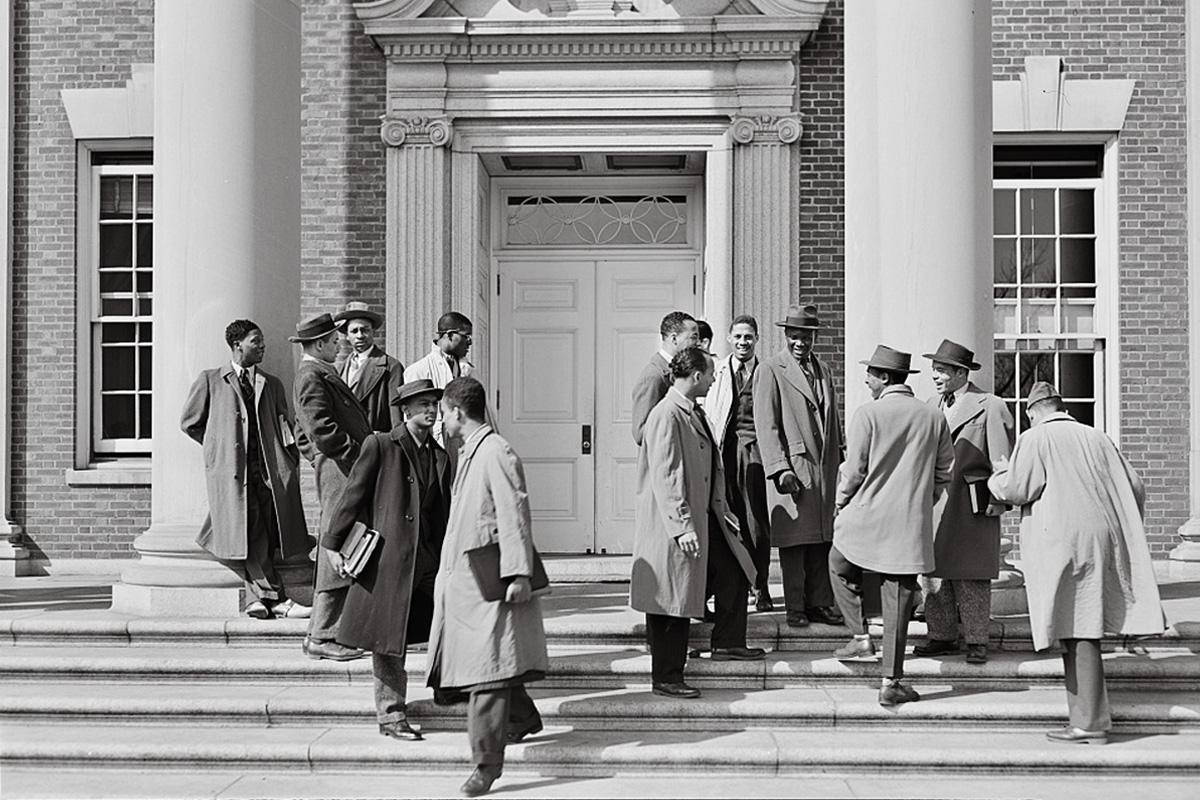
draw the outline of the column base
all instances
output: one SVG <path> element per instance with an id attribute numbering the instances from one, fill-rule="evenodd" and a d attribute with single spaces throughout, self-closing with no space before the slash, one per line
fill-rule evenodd
<path id="1" fill-rule="evenodd" d="M 203 617 L 236 618 L 241 614 L 241 588 L 150 586 L 119 583 L 112 587 L 112 611 L 136 616 L 171 617 Z"/>
<path id="2" fill-rule="evenodd" d="M 1200 518 L 1192 517 L 1179 530 L 1179 534 L 1184 540 L 1169 552 L 1167 563 L 1167 576 L 1171 579 L 1200 579 Z"/>
<path id="3" fill-rule="evenodd" d="M 5 520 L 0 520 L 0 577 L 24 577 L 36 574 L 36 567 L 29 551 L 18 543 L 22 532 L 20 526 L 11 524 Z"/>
<path id="4" fill-rule="evenodd" d="M 240 614 L 240 602 L 243 583 L 239 575 L 213 558 L 194 542 L 196 525 L 156 524 L 133 541 L 140 557 L 121 570 L 121 581 L 113 586 L 112 610 L 119 613 L 141 616 L 218 617 L 233 618 Z"/>

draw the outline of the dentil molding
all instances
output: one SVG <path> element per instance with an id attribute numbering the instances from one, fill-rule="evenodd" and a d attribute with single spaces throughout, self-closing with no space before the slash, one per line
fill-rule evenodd
<path id="1" fill-rule="evenodd" d="M 733 116 L 729 134 L 735 143 L 744 145 L 753 143 L 759 136 L 773 137 L 784 144 L 793 144 L 799 141 L 803 134 L 802 114 L 798 113 L 781 115 Z"/>
<path id="2" fill-rule="evenodd" d="M 431 117 L 416 116 L 412 117 L 385 117 L 381 123 L 380 134 L 382 141 L 390 147 L 400 147 L 407 143 L 425 143 L 438 147 L 448 147 L 453 139 L 453 126 L 451 120 L 446 116 Z"/>

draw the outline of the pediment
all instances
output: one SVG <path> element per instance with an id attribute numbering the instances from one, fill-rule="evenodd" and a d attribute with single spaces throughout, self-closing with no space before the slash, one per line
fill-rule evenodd
<path id="1" fill-rule="evenodd" d="M 724 16 L 760 16 L 780 18 L 805 17 L 819 19 L 823 16 L 828 0 L 369 0 L 354 4 L 357 15 L 364 21 L 416 19 L 460 19 L 505 21 L 563 19 L 618 20 L 630 21 L 710 18 Z"/>

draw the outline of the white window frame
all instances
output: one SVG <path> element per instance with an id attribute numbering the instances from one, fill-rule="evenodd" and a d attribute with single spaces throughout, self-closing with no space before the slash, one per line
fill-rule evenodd
<path id="1" fill-rule="evenodd" d="M 993 189 L 1091 188 L 1095 190 L 1095 263 L 1096 285 L 1094 332 L 1090 334 L 1010 334 L 994 331 L 995 352 L 1013 352 L 1014 348 L 1005 346 L 1006 342 L 1014 340 L 1048 342 L 1077 339 L 1082 341 L 1101 340 L 1105 347 L 1095 355 L 1095 427 L 1105 432 L 1115 441 L 1120 441 L 1120 333 L 1119 304 L 1120 289 L 1119 246 L 1119 228 L 1118 139 L 1105 138 L 1101 178 L 1025 179 L 993 179 Z M 1061 145 L 1094 143 L 1095 139 L 1065 141 L 1061 138 L 1006 137 L 996 137 L 996 144 L 1036 143 Z M 1063 348 L 1048 347 L 1047 352 L 1064 352 Z"/>
<path id="2" fill-rule="evenodd" d="M 93 154 L 107 152 L 153 152 L 150 139 L 122 139 L 118 140 L 78 140 L 77 145 L 76 247 L 76 359 L 75 470 L 91 470 L 117 460 L 124 466 L 148 465 L 153 450 L 152 439 L 127 439 L 105 440 L 100 437 L 100 343 L 94 332 L 100 317 L 98 269 L 99 249 L 99 178 L 101 173 L 153 175 L 153 165 L 93 165 Z M 151 318 L 131 317 L 130 321 L 152 322 Z M 75 482 L 68 470 L 68 483 Z"/>

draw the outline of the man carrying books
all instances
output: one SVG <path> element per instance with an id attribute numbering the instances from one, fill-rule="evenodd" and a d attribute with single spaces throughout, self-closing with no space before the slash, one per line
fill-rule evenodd
<path id="1" fill-rule="evenodd" d="M 524 684 L 544 677 L 548 664 L 540 600 L 533 594 L 537 557 L 532 538 L 530 511 L 522 462 L 511 446 L 486 423 L 485 389 L 472 377 L 459 377 L 447 384 L 440 404 L 445 437 L 462 439 L 447 530 L 435 588 L 435 608 L 429 648 L 429 682 L 439 703 L 454 694 L 468 694 L 468 735 L 476 768 L 460 789 L 467 797 L 485 794 L 502 772 L 505 746 L 543 729 L 541 718 Z M 483 572 L 478 554 L 498 548 L 498 575 Z M 496 600 L 487 600 L 496 582 L 505 588 Z"/>
<path id="2" fill-rule="evenodd" d="M 420 728 L 406 720 L 406 645 L 428 641 L 433 609 L 434 584 L 447 521 L 452 473 L 448 455 L 431 434 L 442 392 L 424 378 L 403 384 L 391 402 L 401 407 L 405 420 L 388 433 L 375 433 L 365 440 L 344 489 L 331 509 L 329 525 L 320 542 L 338 574 L 355 578 L 347 593 L 338 639 L 347 645 L 371 651 L 377 717 L 380 734 L 403 740 L 421 740 Z M 358 552 L 371 537 L 363 531 L 378 531 L 378 540 L 370 553 Z"/>

